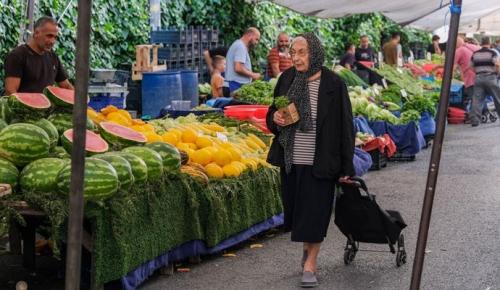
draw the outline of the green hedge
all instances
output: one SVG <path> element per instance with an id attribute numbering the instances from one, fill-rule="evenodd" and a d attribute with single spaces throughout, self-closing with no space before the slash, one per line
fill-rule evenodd
<path id="1" fill-rule="evenodd" d="M 216 0 L 172 0 L 162 2 L 162 27 L 208 26 L 219 29 L 226 44 L 232 43 L 248 26 L 256 26 L 262 30 L 261 44 L 254 53 L 253 58 L 255 62 L 265 60 L 268 49 L 274 45 L 279 31 L 283 30 L 293 35 L 307 31 L 316 31 L 327 48 L 327 61 L 342 55 L 345 42 L 357 42 L 360 35 L 368 34 L 371 38 L 375 48 L 379 47 L 381 38 L 395 31 L 401 31 L 404 49 L 408 49 L 407 44 L 411 42 L 429 42 L 429 34 L 414 30 L 404 29 L 379 14 L 356 15 L 344 18 L 327 20 L 303 16 L 271 3 L 248 4 L 243 0 L 224 1 Z M 91 68 L 113 68 L 122 63 L 130 63 L 135 58 L 134 49 L 135 44 L 147 43 L 149 31 L 149 9 L 146 1 L 112 1 L 94 0 L 92 19 Z M 2 16 L 0 23 L 0 32 L 4 37 L 0 38 L 0 85 L 3 89 L 3 63 L 6 53 L 17 45 L 25 5 L 23 0 L 10 0 L 8 5 L 0 0 L 0 12 Z M 56 50 L 72 77 L 74 72 L 75 36 L 77 13 L 75 0 L 61 21 L 61 33 Z M 67 0 L 39 0 L 35 16 L 48 15 L 59 18 L 68 2 Z"/>

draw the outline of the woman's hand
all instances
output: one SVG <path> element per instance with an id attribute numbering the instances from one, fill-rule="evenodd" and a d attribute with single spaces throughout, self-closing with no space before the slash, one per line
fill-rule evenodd
<path id="1" fill-rule="evenodd" d="M 351 180 L 349 176 L 342 176 L 344 177 L 340 177 L 338 181 L 341 183 L 348 184 L 352 184 L 355 182 Z"/>
<path id="2" fill-rule="evenodd" d="M 279 111 L 276 111 L 273 115 L 273 119 L 274 123 L 281 127 L 285 126 L 285 120 L 282 115 Z"/>

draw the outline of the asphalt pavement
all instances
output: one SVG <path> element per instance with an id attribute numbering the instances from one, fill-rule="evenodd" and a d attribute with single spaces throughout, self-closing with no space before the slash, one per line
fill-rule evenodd
<path id="1" fill-rule="evenodd" d="M 498 184 L 500 180 L 500 122 L 473 128 L 468 125 L 449 125 L 447 128 L 427 247 L 421 289 L 470 289 L 489 290 L 500 289 L 500 190 Z M 400 210 L 408 225 L 404 232 L 409 262 L 398 269 L 394 255 L 388 252 L 389 248 L 385 245 L 361 244 L 361 250 L 388 251 L 384 252 L 359 252 L 352 264 L 345 266 L 343 260 L 343 253 L 346 240 L 336 227 L 332 220 L 327 238 L 323 244 L 319 260 L 319 289 L 409 289 L 417 235 L 431 150 L 427 149 L 420 153 L 415 162 L 391 163 L 382 170 L 369 172 L 365 177 L 371 192 L 376 193 L 378 202 L 383 208 Z M 291 242 L 288 234 L 278 232 L 271 237 L 267 236 L 246 243 L 231 251 L 236 257 L 208 257 L 199 265 L 181 265 L 190 269 L 188 273 L 176 273 L 172 276 L 155 275 L 142 285 L 141 290 L 178 289 L 297 289 L 301 275 L 300 260 L 302 253 L 300 244 Z M 263 244 L 262 248 L 249 248 L 254 243 Z"/>

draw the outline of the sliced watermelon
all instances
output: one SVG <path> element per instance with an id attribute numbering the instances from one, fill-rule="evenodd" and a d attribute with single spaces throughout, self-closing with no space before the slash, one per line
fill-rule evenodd
<path id="1" fill-rule="evenodd" d="M 86 130 L 86 142 L 85 149 L 88 155 L 98 154 L 103 153 L 108 151 L 109 147 L 105 140 L 102 139 L 99 135 L 92 132 L 93 131 Z M 72 152 L 73 136 L 73 129 L 67 129 L 63 134 L 61 140 L 62 140 L 62 144 L 66 151 L 70 153 Z"/>
<path id="2" fill-rule="evenodd" d="M 74 106 L 74 101 L 75 91 L 58 87 L 53 86 L 49 86 L 44 89 L 44 94 L 53 102 L 55 106 L 70 108 Z"/>
<path id="3" fill-rule="evenodd" d="M 126 147 L 143 144 L 146 143 L 147 139 L 142 133 L 133 130 L 127 127 L 117 124 L 113 122 L 100 122 L 100 132 L 102 137 L 116 149 L 120 149 Z"/>
<path id="4" fill-rule="evenodd" d="M 31 112 L 43 112 L 51 108 L 51 103 L 45 95 L 37 93 L 14 93 L 9 98 L 8 104 L 11 110 L 18 115 L 21 114 L 27 114 L 27 115 Z"/>

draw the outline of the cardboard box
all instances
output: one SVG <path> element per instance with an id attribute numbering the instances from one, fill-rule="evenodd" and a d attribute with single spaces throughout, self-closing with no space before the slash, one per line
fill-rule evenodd
<path id="1" fill-rule="evenodd" d="M 278 110 L 282 115 L 285 121 L 285 126 L 295 123 L 300 119 L 298 112 L 294 103 L 290 103 L 287 107 L 282 108 Z"/>

